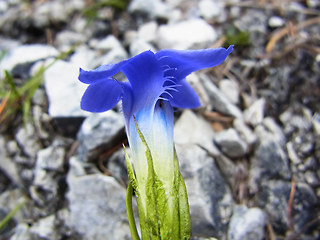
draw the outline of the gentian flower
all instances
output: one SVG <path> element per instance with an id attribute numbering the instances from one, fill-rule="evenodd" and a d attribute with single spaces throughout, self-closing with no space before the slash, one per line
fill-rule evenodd
<path id="1" fill-rule="evenodd" d="M 198 96 L 185 79 L 192 72 L 221 64 L 232 51 L 233 45 L 227 49 L 223 48 L 200 50 L 162 50 L 156 53 L 147 50 L 136 56 L 118 63 L 101 66 L 94 70 L 86 71 L 80 68 L 79 81 L 89 85 L 82 98 L 81 109 L 93 112 L 103 112 L 111 109 L 122 99 L 122 108 L 125 119 L 126 130 L 131 150 L 134 173 L 128 169 L 129 177 L 134 184 L 138 205 L 142 239 L 156 239 L 160 236 L 164 239 L 187 239 L 190 230 L 185 230 L 185 226 L 176 226 L 183 223 L 188 225 L 188 204 L 183 192 L 185 188 L 183 180 L 180 176 L 174 150 L 173 136 L 174 108 L 196 108 L 200 106 L 200 102 Z M 113 76 L 121 71 L 129 81 L 125 82 L 117 81 Z M 131 163 L 127 168 L 132 168 Z"/>

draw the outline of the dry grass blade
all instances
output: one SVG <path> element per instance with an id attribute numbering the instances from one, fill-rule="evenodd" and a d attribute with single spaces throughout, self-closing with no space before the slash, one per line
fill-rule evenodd
<path id="1" fill-rule="evenodd" d="M 7 105 L 10 94 L 10 91 L 5 98 L 4 98 L 0 104 L 0 116 L 1 116 L 4 110 Z"/>
<path id="2" fill-rule="evenodd" d="M 293 230 L 292 219 L 292 210 L 294 197 L 295 191 L 295 182 L 293 178 L 292 177 L 291 184 L 291 189 L 288 202 L 288 214 L 289 226 L 290 230 Z"/>
<path id="3" fill-rule="evenodd" d="M 320 17 L 316 17 L 303 22 L 295 26 L 285 27 L 278 30 L 273 34 L 268 43 L 265 49 L 267 53 L 271 52 L 274 48 L 278 41 L 287 35 L 291 33 L 291 31 L 295 31 L 294 32 L 302 29 L 308 26 L 315 24 L 320 23 Z"/>

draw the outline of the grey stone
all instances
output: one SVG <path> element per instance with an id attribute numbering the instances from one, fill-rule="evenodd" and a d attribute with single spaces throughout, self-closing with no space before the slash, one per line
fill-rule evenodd
<path id="1" fill-rule="evenodd" d="M 262 98 L 256 101 L 248 108 L 244 111 L 243 116 L 245 121 L 253 126 L 257 126 L 256 125 L 261 123 L 264 117 L 264 112 L 265 100 L 266 99 Z"/>
<path id="2" fill-rule="evenodd" d="M 158 39 L 157 43 L 160 48 L 187 49 L 194 48 L 206 48 L 210 46 L 216 39 L 217 35 L 214 29 L 207 23 L 203 20 L 199 19 L 191 19 L 183 21 L 177 23 L 165 25 L 160 26 L 158 32 Z"/>
<path id="3" fill-rule="evenodd" d="M 27 203 L 19 210 L 21 211 L 17 211 L 13 218 L 16 222 L 21 222 L 28 218 L 31 218 L 29 209 L 30 210 L 27 205 L 28 199 L 24 192 L 20 187 L 20 189 L 16 188 L 18 189 L 11 189 L 4 192 L 0 194 L 0 209 L 4 209 L 6 213 L 7 214 L 14 209 L 20 204 L 24 202 Z"/>
<path id="4" fill-rule="evenodd" d="M 26 223 L 19 223 L 14 230 L 14 234 L 10 237 L 10 240 L 32 240 L 34 239 L 31 233 L 30 232 L 30 228 L 28 224 Z"/>
<path id="5" fill-rule="evenodd" d="M 315 172 L 311 171 L 306 171 L 304 175 L 305 175 L 305 179 L 308 184 L 312 187 L 315 187 L 320 186 L 320 183 L 319 178 Z"/>
<path id="6" fill-rule="evenodd" d="M 232 158 L 236 158 L 241 157 L 248 153 L 248 147 L 247 143 L 243 140 L 242 140 L 234 128 L 230 128 L 217 133 L 215 134 L 214 140 L 216 144 L 223 153 Z"/>
<path id="7" fill-rule="evenodd" d="M 51 57 L 55 57 L 58 56 L 58 51 L 53 47 L 48 45 L 40 44 L 31 44 L 29 45 L 23 45 L 16 47 L 12 49 L 8 52 L 6 54 L 0 63 L 0 78 L 4 77 L 3 73 L 5 69 L 6 70 L 11 71 L 14 67 L 18 65 L 18 64 L 33 63 L 37 61 Z"/>
<path id="8" fill-rule="evenodd" d="M 39 151 L 37 155 L 36 163 L 34 169 L 34 174 L 33 183 L 30 187 L 30 192 L 32 197 L 38 204 L 42 206 L 46 205 L 47 207 L 52 205 L 54 202 L 58 201 L 57 195 L 59 187 L 59 182 L 58 180 L 63 172 L 64 168 L 65 149 L 62 142 L 58 140 L 55 140 L 52 145 L 46 148 Z"/>
<path id="9" fill-rule="evenodd" d="M 220 172 L 223 176 L 228 182 L 229 185 L 232 186 L 236 183 L 236 177 L 240 174 L 237 174 L 238 170 L 238 168 L 234 162 L 235 161 L 233 161 L 224 155 L 222 154 L 218 154 L 220 155 L 210 155 L 215 158 L 216 162 L 217 165 L 220 171 Z"/>
<path id="10" fill-rule="evenodd" d="M 255 129 L 255 134 L 259 137 L 257 138 L 263 139 L 267 137 L 272 139 L 279 143 L 281 146 L 285 146 L 286 140 L 285 134 L 283 132 L 282 128 L 278 125 L 274 119 L 270 117 L 265 117 L 262 122 L 262 127 L 264 129 L 260 131 L 258 126 Z"/>
<path id="11" fill-rule="evenodd" d="M 264 235 L 264 229 L 267 223 L 267 215 L 261 209 L 257 208 L 252 208 L 248 209 L 245 205 L 240 205 L 235 207 L 229 226 L 228 233 L 228 240 L 263 240 L 265 236 Z"/>
<path id="12" fill-rule="evenodd" d="M 38 220 L 30 229 L 30 233 L 35 237 L 45 239 L 57 239 L 57 234 L 55 230 L 55 219 L 56 219 L 54 215 L 50 215 L 50 216 L 45 217 Z"/>
<path id="13" fill-rule="evenodd" d="M 87 86 L 87 85 L 77 81 L 79 72 L 79 68 L 74 64 L 65 61 L 59 60 L 44 72 L 44 83 L 49 102 L 49 115 L 54 118 L 81 117 L 87 116 L 90 114 L 80 109 L 80 104 L 81 98 Z"/>
<path id="14" fill-rule="evenodd" d="M 8 153 L 8 155 L 12 156 L 18 154 L 20 151 L 19 147 L 16 141 L 14 140 L 11 140 L 7 141 L 7 142 L 5 147 Z"/>
<path id="15" fill-rule="evenodd" d="M 243 120 L 239 119 L 234 119 L 233 124 L 233 125 L 235 129 L 239 134 L 242 139 L 250 146 L 252 146 L 256 143 L 257 139 L 257 137 L 249 127 L 245 124 Z"/>
<path id="16" fill-rule="evenodd" d="M 200 78 L 197 73 L 190 73 L 192 74 L 188 75 L 186 79 L 193 89 L 194 89 L 198 96 L 203 109 L 209 110 L 210 104 L 210 99 L 208 94 L 205 88 L 201 82 Z"/>
<path id="17" fill-rule="evenodd" d="M 62 142 L 57 139 L 56 139 L 51 146 L 48 147 L 39 151 L 37 155 L 37 164 L 36 168 L 38 168 L 42 169 L 46 171 L 56 171 L 61 172 L 63 171 L 64 159 L 66 152 L 65 154 L 65 149 Z"/>
<path id="18" fill-rule="evenodd" d="M 126 166 L 125 161 L 124 149 L 122 148 L 116 152 L 108 159 L 107 166 L 108 171 L 110 171 L 110 174 L 117 179 L 117 181 L 124 185 L 128 182 L 128 178 Z M 129 156 L 131 156 L 130 153 L 130 148 L 127 148 L 126 150 Z"/>
<path id="19" fill-rule="evenodd" d="M 291 178 L 291 173 L 288 162 L 288 159 L 283 149 L 279 143 L 267 137 L 265 139 L 261 139 L 255 150 L 254 156 L 251 160 L 251 164 L 249 172 L 250 180 L 249 178 L 250 191 L 254 192 L 258 191 L 261 183 L 267 180 L 273 179 L 277 179 L 288 180 Z"/>
<path id="20" fill-rule="evenodd" d="M 284 132 L 287 134 L 291 134 L 294 132 L 301 131 L 305 132 L 310 130 L 312 126 L 312 115 L 310 111 L 310 110 L 303 106 L 299 105 L 294 105 L 292 106 L 291 106 L 285 111 L 280 115 L 280 120 L 284 126 Z"/>
<path id="21" fill-rule="evenodd" d="M 67 179 L 69 190 L 67 194 L 67 198 L 69 203 L 70 217 L 68 223 L 72 229 L 82 235 L 83 239 L 93 240 L 96 239 L 105 239 L 107 235 L 111 239 L 130 239 L 130 233 L 126 214 L 125 199 L 126 191 L 113 177 L 105 176 L 100 173 L 88 175 L 72 175 L 76 172 L 79 174 L 81 171 L 81 163 L 77 160 L 74 157 L 70 163 L 70 170 Z"/>
<path id="22" fill-rule="evenodd" d="M 291 183 L 280 180 L 271 180 L 263 183 L 260 188 L 255 200 L 257 205 L 264 210 L 267 214 L 270 222 L 275 232 L 282 235 L 286 232 L 289 226 L 288 209 L 288 201 L 291 190 Z M 311 187 L 304 183 L 296 182 L 295 187 L 294 203 L 292 206 L 292 222 L 294 229 L 301 229 L 308 222 L 315 218 L 316 213 L 314 210 L 317 203 L 317 198 L 314 192 Z"/>
<path id="23" fill-rule="evenodd" d="M 203 84 L 208 93 L 211 102 L 210 102 L 213 108 L 214 109 L 219 112 L 236 118 L 242 118 L 242 113 L 238 107 L 230 102 L 230 100 L 218 89 L 206 75 L 202 74 L 200 74 L 201 83 Z"/>
<path id="24" fill-rule="evenodd" d="M 26 123 L 24 126 L 20 127 L 15 136 L 15 138 L 18 144 L 22 149 L 22 150 L 30 159 L 30 164 L 32 164 L 35 158 L 37 153 L 41 148 L 42 147 L 37 136 L 36 131 L 34 127 L 31 123 Z"/>
<path id="25" fill-rule="evenodd" d="M 41 28 L 49 25 L 53 23 L 63 23 L 68 21 L 74 11 L 82 9 L 85 5 L 85 2 L 81 0 L 71 0 L 68 5 L 68 7 L 65 6 L 65 2 L 60 0 L 56 1 L 53 1 L 45 2 L 41 4 L 36 4 L 33 14 L 33 24 L 37 27 Z"/>
<path id="26" fill-rule="evenodd" d="M 265 38 L 265 36 L 267 32 L 267 26 L 266 24 L 268 20 L 266 15 L 260 13 L 262 12 L 251 9 L 249 10 L 248 10 L 247 14 L 241 17 L 239 13 L 235 13 L 238 17 L 234 22 L 235 27 L 242 31 L 249 32 L 250 32 L 250 42 L 257 47 L 253 49 L 256 51 L 261 51 L 259 47 L 263 42 Z M 257 52 L 254 53 L 257 54 Z"/>
<path id="27" fill-rule="evenodd" d="M 42 107 L 46 106 L 47 101 L 46 96 L 46 94 L 43 88 L 39 88 L 37 89 L 36 89 L 32 98 L 32 102 L 37 105 Z"/>
<path id="28" fill-rule="evenodd" d="M 291 141 L 287 143 L 286 146 L 287 151 L 289 159 L 290 159 L 293 164 L 300 164 L 302 161 L 299 157 L 295 150 L 292 142 Z"/>
<path id="29" fill-rule="evenodd" d="M 79 143 L 78 152 L 80 157 L 84 161 L 96 158 L 102 151 L 105 151 L 119 142 L 124 135 L 124 118 L 119 114 L 113 111 L 109 111 L 104 113 L 98 114 L 93 114 L 87 118 L 83 123 L 78 134 L 78 139 Z"/>
<path id="30" fill-rule="evenodd" d="M 32 114 L 34 122 L 34 125 L 36 129 L 39 139 L 43 140 L 41 141 L 48 140 L 50 137 L 50 133 L 49 133 L 47 128 L 45 127 L 49 125 L 51 119 L 48 114 L 44 112 L 44 106 L 34 105 L 32 108 Z M 47 103 L 46 99 L 45 102 L 42 102 L 42 105 L 46 105 L 46 101 Z M 45 94 L 44 91 L 40 91 L 43 93 Z M 39 96 L 39 100 L 41 97 L 42 96 Z"/>
<path id="31" fill-rule="evenodd" d="M 312 119 L 312 123 L 313 129 L 315 134 L 320 135 L 320 113 L 315 113 Z"/>
<path id="32" fill-rule="evenodd" d="M 188 144 L 177 145 L 177 153 L 180 164 L 180 169 L 185 181 L 187 189 L 190 208 L 192 232 L 194 236 L 209 237 L 215 236 L 221 239 L 225 239 L 225 235 L 229 221 L 231 216 L 234 203 L 231 192 L 228 186 L 218 169 L 213 158 L 209 157 L 205 151 L 196 145 Z"/>
<path id="33" fill-rule="evenodd" d="M 195 144 L 200 146 L 205 149 L 213 155 L 219 155 L 220 151 L 217 148 L 213 143 L 213 138 L 214 140 L 215 133 L 209 123 L 202 118 L 203 117 L 198 116 L 190 110 L 185 110 L 176 123 L 174 129 L 174 140 L 176 145 L 189 144 Z"/>
<path id="34" fill-rule="evenodd" d="M 57 46 L 60 51 L 64 52 L 68 51 L 73 47 L 78 44 L 83 43 L 87 40 L 84 34 L 79 33 L 71 30 L 63 30 L 58 33 L 54 41 L 55 45 Z"/>
<path id="35" fill-rule="evenodd" d="M 238 84 L 234 81 L 228 79 L 224 79 L 220 81 L 219 82 L 219 87 L 222 93 L 229 99 L 231 103 L 235 104 L 235 105 L 239 103 L 239 88 Z"/>

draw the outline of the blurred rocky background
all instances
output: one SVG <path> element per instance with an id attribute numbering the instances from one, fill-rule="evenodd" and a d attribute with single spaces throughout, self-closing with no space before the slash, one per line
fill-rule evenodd
<path id="1" fill-rule="evenodd" d="M 125 196 L 127 181 L 122 144 L 127 142 L 120 108 L 101 114 L 92 114 L 80 110 L 79 103 L 86 86 L 77 80 L 79 68 L 91 69 L 103 64 L 114 63 L 150 49 L 154 51 L 165 48 L 194 49 L 235 45 L 235 50 L 221 66 L 192 74 L 187 78 L 199 95 L 203 104 L 200 109 L 176 111 L 175 139 L 181 170 L 187 184 L 191 213 L 193 239 L 246 240 L 313 240 L 320 239 L 320 59 L 320 0 L 135 0 L 28 0 L 0 0 L 0 208 L 0 240 L 117 240 L 130 239 L 125 207 Z"/>

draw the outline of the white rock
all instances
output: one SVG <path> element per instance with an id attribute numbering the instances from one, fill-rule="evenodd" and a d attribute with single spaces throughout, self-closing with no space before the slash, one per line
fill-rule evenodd
<path id="1" fill-rule="evenodd" d="M 217 37 L 217 33 L 215 31 L 208 23 L 201 19 L 189 19 L 191 20 L 186 20 L 178 23 L 160 26 L 158 32 L 158 40 L 157 42 L 159 47 L 164 49 L 167 48 L 179 49 L 200 48 L 204 48 L 208 47 L 215 41 Z"/>
<path id="2" fill-rule="evenodd" d="M 37 167 L 49 171 L 62 171 L 64 163 L 65 151 L 64 147 L 60 145 L 59 141 L 54 141 L 54 143 L 50 146 L 44 149 L 42 149 L 38 152 L 37 157 Z"/>
<path id="3" fill-rule="evenodd" d="M 10 238 L 10 240 L 32 240 L 33 238 L 31 233 L 30 232 L 30 228 L 28 224 L 26 223 L 20 223 L 15 227 L 14 232 L 14 233 Z"/>
<path id="4" fill-rule="evenodd" d="M 171 6 L 176 7 L 180 5 L 184 0 L 167 0 L 167 1 Z"/>
<path id="5" fill-rule="evenodd" d="M 150 50 L 154 52 L 156 52 L 156 49 L 149 43 L 141 39 L 137 39 L 131 43 L 130 46 L 130 52 L 131 56 L 134 56 L 144 51 Z"/>
<path id="6" fill-rule="evenodd" d="M 5 12 L 8 8 L 9 7 L 7 2 L 5 1 L 1 1 L 0 4 L 0 13 L 1 13 Z"/>
<path id="7" fill-rule="evenodd" d="M 163 17 L 167 18 L 170 14 L 170 9 L 168 4 L 160 0 L 132 0 L 128 8 L 128 11 L 132 13 L 137 12 L 143 12 L 147 14 L 152 17 Z"/>
<path id="8" fill-rule="evenodd" d="M 261 98 L 254 102 L 250 107 L 245 110 L 243 115 L 245 122 L 246 122 L 254 126 L 261 123 L 264 117 L 264 116 L 265 99 Z"/>
<path id="9" fill-rule="evenodd" d="M 195 144 L 199 145 L 214 155 L 219 155 L 220 153 L 213 143 L 213 138 L 214 140 L 215 133 L 209 123 L 199 116 L 198 116 L 189 110 L 185 110 L 176 123 L 174 129 L 174 140 L 177 145 L 186 144 Z"/>
<path id="10" fill-rule="evenodd" d="M 99 58 L 92 62 L 97 66 L 108 64 L 114 64 L 124 60 L 128 58 L 128 55 L 124 48 L 120 47 L 111 50 Z"/>
<path id="11" fill-rule="evenodd" d="M 49 104 L 49 115 L 52 117 L 75 117 L 88 116 L 89 113 L 80 109 L 80 101 L 83 94 L 87 86 L 86 84 L 79 82 L 78 78 L 79 72 L 79 68 L 73 64 L 65 61 L 59 60 L 46 70 L 44 74 L 44 83 L 46 91 L 48 96 Z"/>
<path id="12" fill-rule="evenodd" d="M 273 118 L 269 117 L 268 117 L 264 119 L 262 123 L 263 127 L 271 134 L 273 140 L 278 142 L 281 146 L 284 146 L 286 143 L 286 138 L 284 133 L 282 129 L 276 122 Z M 256 133 L 256 134 L 260 139 L 265 137 L 267 136 L 263 135 L 262 136 Z"/>
<path id="13" fill-rule="evenodd" d="M 229 128 L 229 129 L 216 133 L 214 140 L 221 150 L 223 152 L 228 156 L 232 158 L 241 157 L 243 157 L 247 152 L 248 154 L 248 147 L 247 143 L 242 140 L 238 134 L 233 128 Z"/>
<path id="14" fill-rule="evenodd" d="M 201 0 L 198 5 L 200 13 L 200 15 L 204 17 L 206 19 L 211 19 L 218 16 L 222 13 L 223 8 L 222 8 L 223 6 L 221 2 L 219 2 L 212 0 Z"/>
<path id="15" fill-rule="evenodd" d="M 54 239 L 57 237 L 54 228 L 55 230 L 55 217 L 54 215 L 50 215 L 50 216 L 43 218 L 42 218 L 37 222 L 30 228 L 30 231 L 32 234 L 45 239 Z"/>
<path id="16" fill-rule="evenodd" d="M 34 62 L 51 57 L 55 57 L 59 54 L 57 50 L 53 47 L 48 45 L 40 44 L 32 44 L 30 45 L 22 45 L 12 49 L 6 54 L 0 63 L 0 78 L 4 76 L 3 75 L 4 70 L 6 70 L 11 71 L 16 65 L 26 63 Z"/>
<path id="17" fill-rule="evenodd" d="M 240 135 L 242 139 L 243 139 L 247 142 L 246 143 L 252 146 L 257 140 L 257 137 L 249 127 L 245 124 L 243 120 L 239 119 L 235 119 L 233 122 L 233 125 L 234 127 Z"/>
<path id="18" fill-rule="evenodd" d="M 219 87 L 223 94 L 234 104 L 238 104 L 239 102 L 239 88 L 238 84 L 234 81 L 228 79 L 224 79 L 219 82 Z"/>
<path id="19" fill-rule="evenodd" d="M 156 33 L 158 26 L 156 22 L 155 21 L 151 21 L 151 22 L 146 23 L 140 26 L 138 30 L 138 37 L 143 40 L 147 42 L 155 42 L 156 38 Z"/>
<path id="20" fill-rule="evenodd" d="M 18 41 L 19 40 L 13 39 L 4 38 L 0 37 L 0 49 L 2 49 L 4 51 L 9 51 L 14 48 L 16 48 L 20 45 L 22 44 Z"/>
<path id="21" fill-rule="evenodd" d="M 245 206 L 237 206 L 235 209 L 229 225 L 228 240 L 260 240 L 264 239 L 264 229 L 267 223 L 267 217 L 266 213 L 262 210 L 258 208 L 251 208 L 249 209 Z"/>
<path id="22" fill-rule="evenodd" d="M 86 45 L 83 45 L 76 49 L 75 53 L 71 56 L 70 61 L 72 63 L 79 68 L 88 69 L 93 69 L 97 67 L 97 66 L 93 64 L 94 59 L 96 59 L 97 55 L 96 51 L 93 50 L 88 48 Z"/>
<path id="23" fill-rule="evenodd" d="M 110 50 L 116 48 L 121 48 L 122 46 L 118 39 L 112 35 L 108 35 L 107 37 L 99 41 L 91 40 L 89 44 L 92 47 L 99 50 Z"/>
<path id="24" fill-rule="evenodd" d="M 271 27 L 276 28 L 284 26 L 285 22 L 284 19 L 278 16 L 272 16 L 268 21 L 268 25 Z"/>

